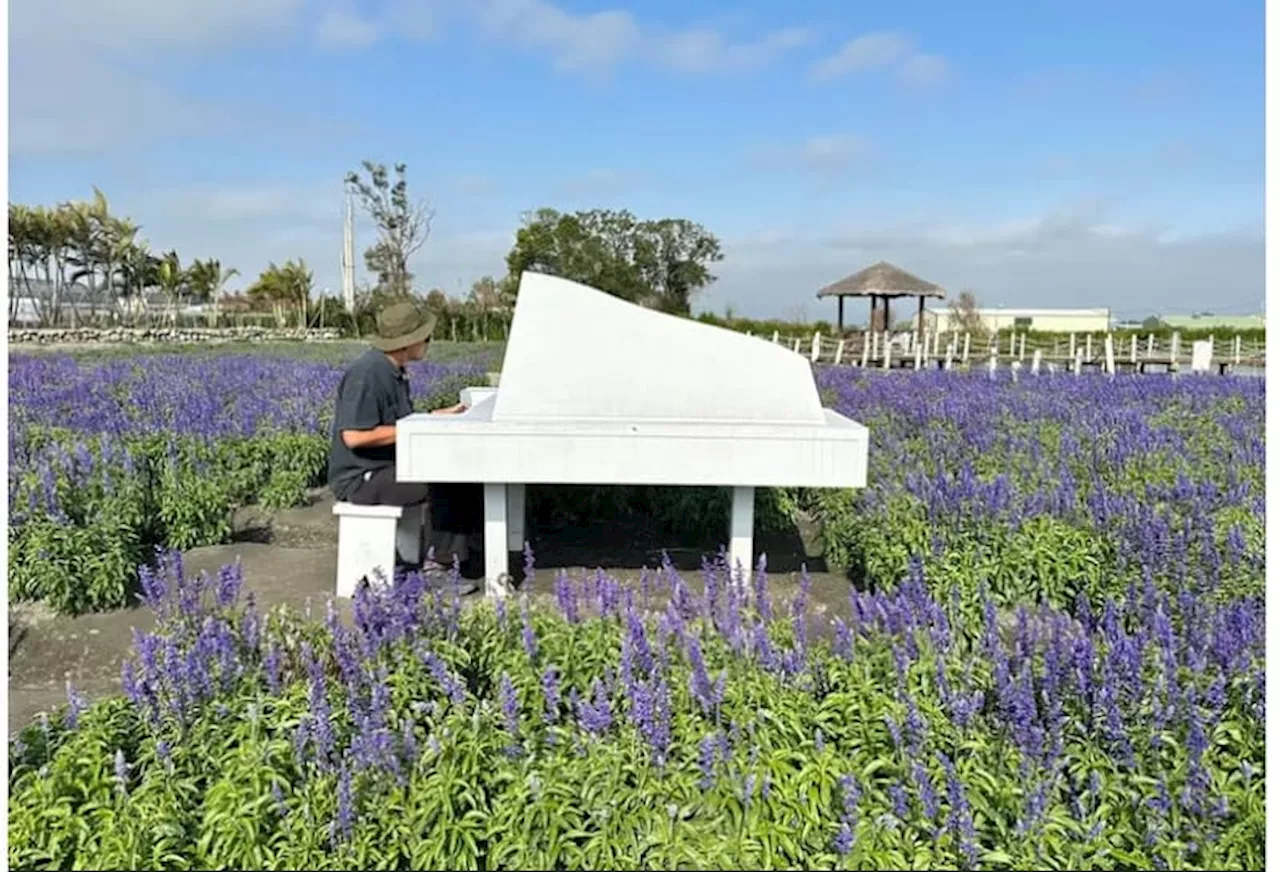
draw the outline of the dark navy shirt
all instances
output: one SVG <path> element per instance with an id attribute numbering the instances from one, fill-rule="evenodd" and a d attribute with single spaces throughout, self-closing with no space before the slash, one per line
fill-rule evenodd
<path id="1" fill-rule="evenodd" d="M 329 487 L 339 500 L 345 499 L 350 488 L 367 472 L 395 465 L 395 445 L 353 449 L 346 446 L 341 437 L 342 430 L 369 430 L 382 425 L 392 425 L 412 412 L 412 401 L 407 373 L 399 367 L 383 352 L 377 349 L 370 349 L 349 367 L 339 384 L 332 430 L 328 474 Z"/>

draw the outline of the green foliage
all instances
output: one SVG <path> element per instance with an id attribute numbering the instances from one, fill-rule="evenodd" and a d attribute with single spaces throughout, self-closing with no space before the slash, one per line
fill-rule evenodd
<path id="1" fill-rule="evenodd" d="M 357 196 L 379 233 L 378 241 L 365 251 L 366 267 L 378 277 L 378 289 L 394 295 L 409 295 L 413 276 L 408 269 L 408 261 L 425 242 L 430 231 L 432 213 L 425 203 L 414 203 L 409 199 L 405 164 L 399 163 L 394 168 L 396 179 L 392 182 L 385 165 L 366 160 L 361 163 L 368 180 L 355 172 L 348 173 L 344 179 L 348 189 Z"/>
<path id="2" fill-rule="evenodd" d="M 537 608 L 500 614 L 488 603 L 459 613 L 429 597 L 418 606 L 419 633 L 377 642 L 364 630 L 333 629 L 280 612 L 270 616 L 260 645 L 235 637 L 244 669 L 218 694 L 188 708 L 186 719 L 149 719 L 124 699 L 108 699 L 82 714 L 73 729 L 60 718 L 24 729 L 11 750 L 9 860 L 14 868 L 535 868 L 539 869 L 802 868 L 843 869 L 970 868 L 969 849 L 981 868 L 1017 869 L 1194 868 L 1260 868 L 1264 858 L 1263 722 L 1245 700 L 1249 681 L 1240 675 L 1226 687 L 1225 710 L 1212 725 L 1201 764 L 1211 776 L 1207 795 L 1225 801 L 1225 813 L 1193 813 L 1179 795 L 1193 781 L 1185 737 L 1135 701 L 1124 726 L 1136 752 L 1131 765 L 1119 763 L 1100 747 L 1084 701 L 1069 696 L 1059 766 L 1053 774 L 1020 752 L 995 706 L 962 723 L 949 716 L 943 685 L 995 693 L 995 667 L 966 644 L 939 646 L 929 631 L 907 630 L 918 653 L 899 676 L 895 650 L 906 638 L 877 628 L 856 633 L 847 655 L 814 638 L 806 671 L 791 678 L 735 651 L 728 638 L 700 617 L 689 620 L 680 635 L 643 621 L 669 695 L 670 737 L 661 747 L 638 724 L 644 718 L 619 676 L 619 649 L 630 625 L 621 613 L 595 617 L 600 599 L 582 598 L 591 616 L 576 622 Z M 323 765 L 294 739 L 316 697 L 315 674 L 322 675 L 341 766 Z M 687 639 L 699 639 L 708 677 L 726 677 L 721 702 L 704 709 L 695 693 Z M 570 694 L 587 701 L 602 685 L 613 717 L 600 733 L 588 732 L 570 703 Z M 904 687 L 919 708 L 918 749 L 896 744 L 887 720 L 908 724 Z M 836 851 L 851 776 L 858 789 L 849 853 Z M 340 645 L 372 652 L 360 679 L 342 678 Z M 269 692 L 260 663 L 269 646 L 281 651 L 282 688 Z M 780 653 L 797 642 L 788 617 L 761 625 Z M 363 719 L 376 684 L 387 691 L 389 711 L 370 726 Z M 502 676 L 510 677 L 518 706 L 514 733 L 503 710 Z M 453 699 L 427 660 L 434 657 L 463 685 Z M 558 702 L 548 704 L 542 676 L 553 666 L 560 672 Z M 390 768 L 367 761 L 379 742 L 401 758 Z M 245 626 L 235 606 L 194 622 L 229 620 Z M 1143 658 L 1143 677 L 1163 673 L 1159 653 Z M 1160 788 L 1175 798 L 1167 815 L 1152 809 Z M 302 643 L 322 655 L 316 672 L 305 668 Z M 923 777 L 938 800 L 930 811 L 918 786 Z M 753 627 L 759 611 L 745 605 L 738 617 Z M 1029 825 L 1027 813 L 1039 793 L 1044 807 Z M 1188 688 L 1198 680 L 1188 666 L 1177 674 Z M 971 814 L 972 841 L 958 820 Z M 186 632 L 173 625 L 160 630 L 175 638 Z M 953 764 L 958 800 L 945 763 Z"/>
<path id="3" fill-rule="evenodd" d="M 621 298 L 675 314 L 689 315 L 692 297 L 714 280 L 708 265 L 723 258 L 717 238 L 699 225 L 684 219 L 641 220 L 627 211 L 596 210 L 565 214 L 545 207 L 527 216 L 506 259 L 510 278 L 514 281 L 524 271 L 544 272 L 588 285 Z"/>

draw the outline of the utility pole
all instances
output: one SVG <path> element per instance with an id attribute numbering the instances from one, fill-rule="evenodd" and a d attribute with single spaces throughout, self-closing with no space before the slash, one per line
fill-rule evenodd
<path id="1" fill-rule="evenodd" d="M 354 259 L 354 227 L 352 203 L 350 193 L 347 191 L 345 198 L 345 213 L 342 258 L 342 291 L 344 305 L 348 312 L 354 312 L 355 306 Z"/>

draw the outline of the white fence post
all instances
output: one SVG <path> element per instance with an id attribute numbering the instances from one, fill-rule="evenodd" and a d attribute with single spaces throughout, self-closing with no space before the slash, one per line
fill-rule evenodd
<path id="1" fill-rule="evenodd" d="M 811 358 L 811 362 L 818 362 L 821 350 L 821 338 L 819 333 L 815 332 L 812 343 Z"/>
<path id="2" fill-rule="evenodd" d="M 845 340 L 842 339 L 838 341 L 834 361 L 835 365 L 840 365 L 842 358 L 845 344 Z"/>

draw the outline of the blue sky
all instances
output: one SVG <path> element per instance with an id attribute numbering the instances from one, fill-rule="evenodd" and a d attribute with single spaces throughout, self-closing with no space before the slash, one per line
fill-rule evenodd
<path id="1" fill-rule="evenodd" d="M 251 278 L 269 262 L 304 256 L 321 287 L 338 287 L 342 176 L 363 159 L 408 163 L 411 187 L 437 210 L 431 237 L 414 266 L 419 286 L 459 294 L 484 273 L 499 274 L 522 212 L 536 208 L 627 208 L 644 217 L 687 217 L 720 236 L 726 255 L 699 306 L 757 316 L 832 316 L 835 303 L 814 300 L 816 288 L 882 258 L 992 306 L 1109 306 L 1122 316 L 1195 310 L 1260 312 L 1263 299 L 1263 2 L 1219 2 L 712 3 L 659 0 L 623 7 L 585 0 L 366 0 L 102 0 L 12 0 L 10 16 L 10 197 L 31 204 L 87 197 L 96 183 L 157 249 L 176 247 L 185 258 L 214 256 Z M 373 241 L 371 229 L 360 227 L 360 249 Z"/>

